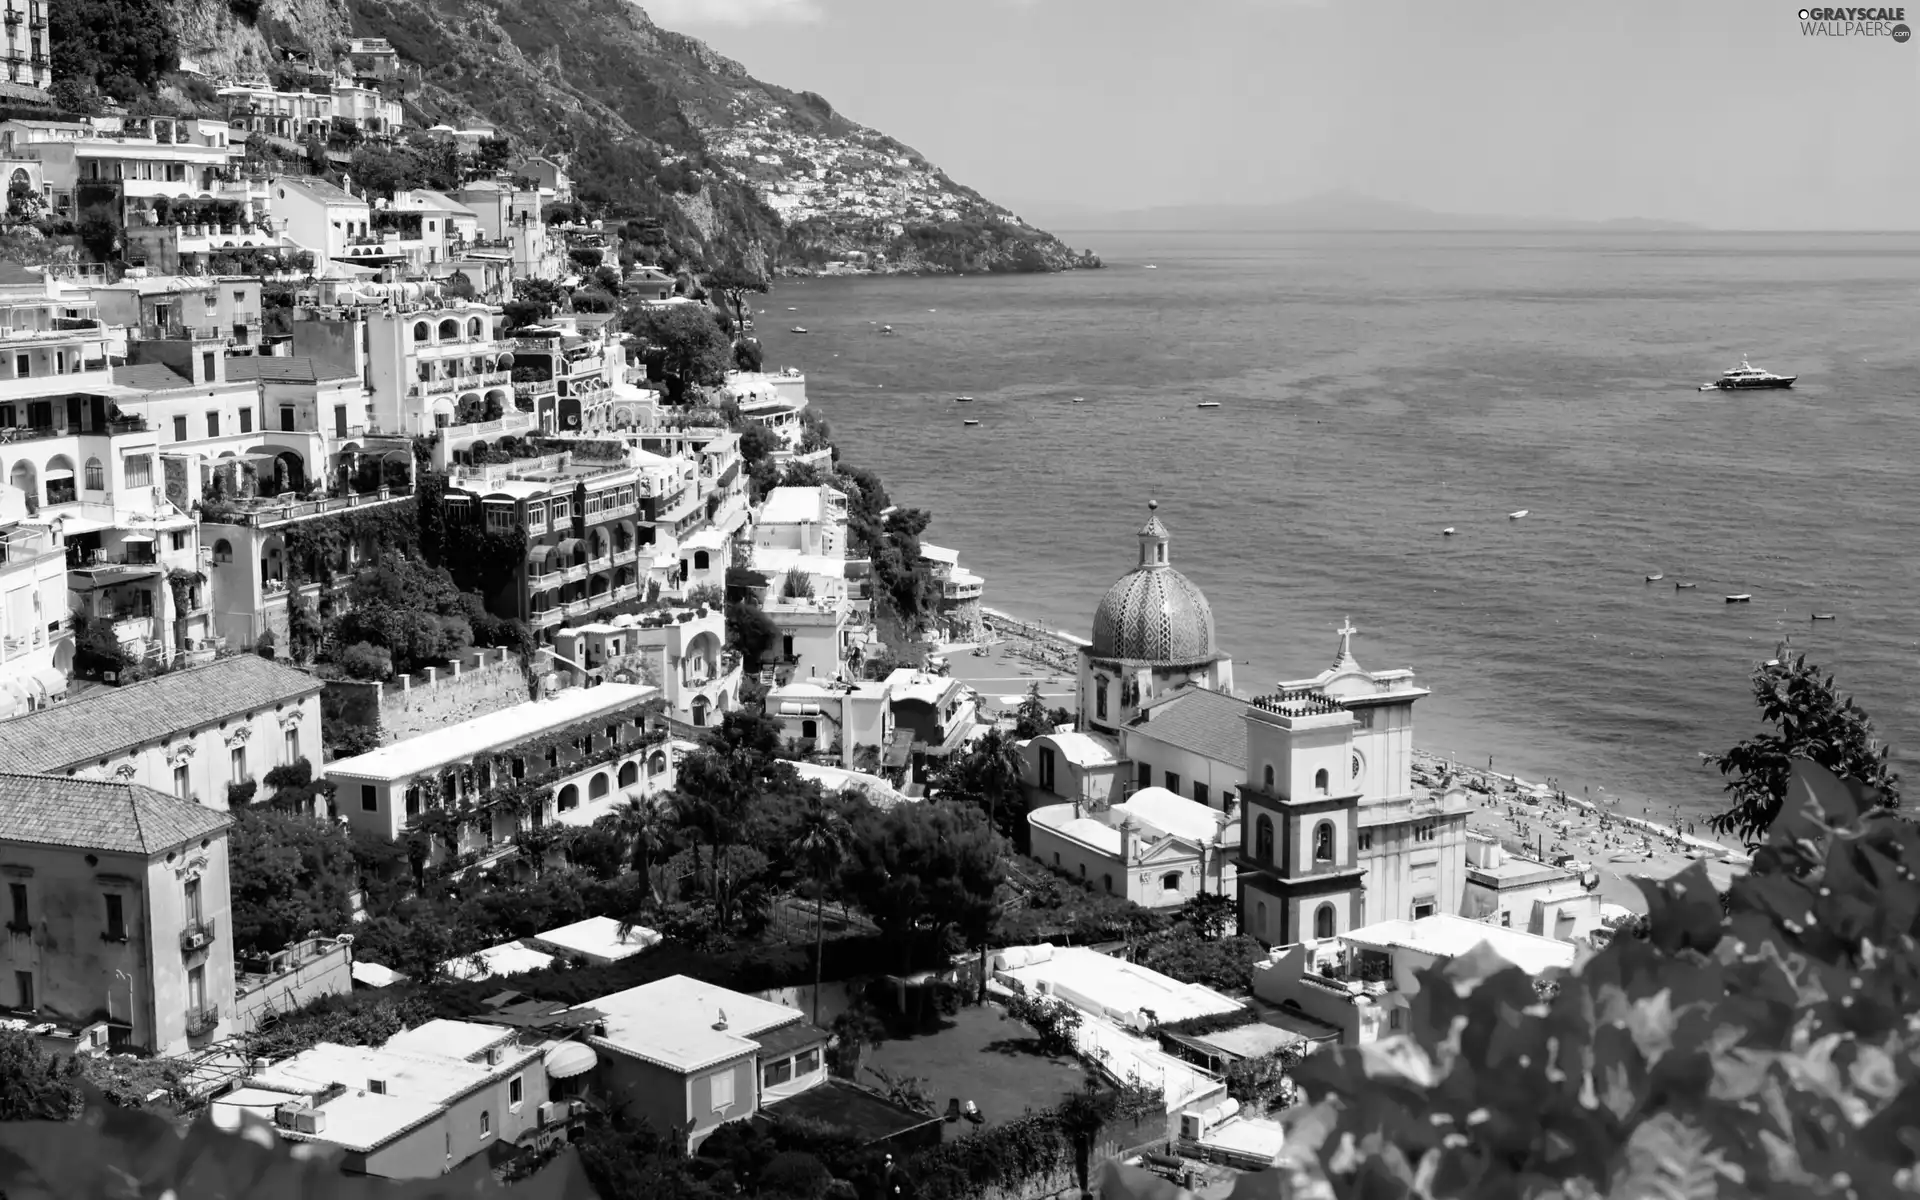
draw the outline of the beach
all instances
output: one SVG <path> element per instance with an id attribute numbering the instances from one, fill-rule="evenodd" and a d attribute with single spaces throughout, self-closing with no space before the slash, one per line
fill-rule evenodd
<path id="1" fill-rule="evenodd" d="M 1497 839 L 1508 852 L 1548 861 L 1565 854 L 1597 872 L 1602 900 L 1644 914 L 1648 905 L 1634 879 L 1664 880 L 1703 860 L 1716 886 L 1724 890 L 1749 862 L 1742 847 L 1733 839 L 1716 839 L 1697 818 L 1692 822 L 1676 810 L 1655 812 L 1651 803 L 1613 798 L 1601 788 L 1601 799 L 1570 795 L 1562 788 L 1454 760 L 1443 754 L 1415 749 L 1414 784 L 1436 790 L 1450 782 L 1465 789 L 1471 801 L 1468 831 Z M 979 692 L 983 718 L 1008 717 L 1035 684 L 1049 707 L 1077 708 L 1078 652 L 1087 642 L 1076 635 L 990 608 L 984 610 L 989 639 L 982 643 L 953 643 L 936 648 L 953 675 Z"/>

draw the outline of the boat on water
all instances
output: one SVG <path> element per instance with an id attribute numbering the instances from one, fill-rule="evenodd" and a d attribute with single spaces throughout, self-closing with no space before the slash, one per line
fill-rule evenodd
<path id="1" fill-rule="evenodd" d="M 1749 603 L 1752 598 L 1751 594 L 1742 593 L 1740 594 L 1730 594 L 1725 597 L 1725 602 L 1729 604 L 1744 603 Z"/>
<path id="2" fill-rule="evenodd" d="M 1653 582 L 1660 581 L 1665 578 L 1663 573 L 1656 573 L 1645 576 L 1646 582 Z"/>
<path id="3" fill-rule="evenodd" d="M 1153 264 L 1146 264 L 1143 269 L 1157 269 L 1157 265 Z"/>
<path id="4" fill-rule="evenodd" d="M 1815 613 L 1811 615 L 1811 621 L 1832 621 L 1836 619 L 1835 614 L 1831 613 Z"/>
<path id="5" fill-rule="evenodd" d="M 1522 509 L 1508 514 L 1511 521 L 1524 518 L 1528 516 L 1531 511 L 1527 509 Z"/>
<path id="6" fill-rule="evenodd" d="M 1680 582 L 1676 582 L 1676 590 L 1689 590 L 1697 587 L 1696 583 Z"/>
<path id="7" fill-rule="evenodd" d="M 891 325 L 882 325 L 879 331 L 882 335 L 893 335 L 895 332 Z"/>
<path id="8" fill-rule="evenodd" d="M 978 426 L 981 422 L 976 419 L 967 419 L 963 421 L 963 426 Z"/>
<path id="9" fill-rule="evenodd" d="M 1200 402 L 1195 406 L 1200 409 L 1213 409 L 1221 407 L 1220 402 L 1207 401 L 1205 402 Z"/>
<path id="10" fill-rule="evenodd" d="M 1753 367 L 1744 356 L 1739 367 L 1725 371 L 1719 379 L 1702 385 L 1700 390 L 1751 390 L 1791 388 L 1798 376 L 1781 375 Z"/>
<path id="11" fill-rule="evenodd" d="M 1084 403 L 1084 397 L 1076 397 L 1072 399 L 1072 403 L 1077 404 Z"/>
<path id="12" fill-rule="evenodd" d="M 801 334 L 803 335 L 809 333 L 809 330 L 803 326 L 796 326 L 791 328 L 790 332 L 794 334 Z"/>
<path id="13" fill-rule="evenodd" d="M 973 402 L 975 398 L 970 395 L 955 396 L 955 402 L 964 403 Z"/>
<path id="14" fill-rule="evenodd" d="M 1455 527 L 1447 527 L 1442 530 L 1442 535 L 1449 537 L 1454 535 L 1455 531 Z"/>

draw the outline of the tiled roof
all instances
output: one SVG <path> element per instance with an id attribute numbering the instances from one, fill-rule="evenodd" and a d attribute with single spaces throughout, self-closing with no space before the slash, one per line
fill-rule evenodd
<path id="1" fill-rule="evenodd" d="M 258 355 L 229 357 L 226 362 L 227 378 L 234 381 L 258 380 L 270 383 L 314 383 L 324 379 L 351 378 L 354 373 L 329 367 L 327 374 L 322 374 L 319 366 L 312 358 L 304 356 L 297 357 Z"/>
<path id="2" fill-rule="evenodd" d="M 1215 761 L 1246 768 L 1246 701 L 1227 694 L 1197 686 L 1188 686 L 1149 707 L 1143 718 L 1129 724 L 1129 730 Z"/>
<path id="3" fill-rule="evenodd" d="M 112 371 L 114 383 L 121 386 L 146 391 L 166 390 L 190 386 L 192 381 L 165 363 L 144 363 L 113 366 Z"/>
<path id="4" fill-rule="evenodd" d="M 186 730 L 318 692 L 322 682 L 307 673 L 246 653 L 123 687 L 98 689 L 83 698 L 0 722 L 0 770 L 39 772 L 66 770 Z"/>
<path id="5" fill-rule="evenodd" d="M 114 852 L 152 855 L 217 832 L 232 824 L 229 816 L 136 784 L 41 775 L 0 774 L 0 840 Z"/>
<path id="6" fill-rule="evenodd" d="M 275 187 L 293 188 L 323 202 L 343 204 L 362 204 L 367 203 L 321 177 L 306 176 L 280 176 L 271 181 Z"/>

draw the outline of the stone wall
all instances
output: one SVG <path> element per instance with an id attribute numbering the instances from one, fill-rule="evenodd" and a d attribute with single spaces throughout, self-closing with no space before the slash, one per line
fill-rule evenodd
<path id="1" fill-rule="evenodd" d="M 504 647 L 474 650 L 455 663 L 386 682 L 330 681 L 326 684 L 328 710 L 353 723 L 373 725 L 384 742 L 396 741 L 527 702 L 532 698 L 528 672 L 516 654 Z M 550 668 L 544 652 L 536 662 L 535 676 Z"/>

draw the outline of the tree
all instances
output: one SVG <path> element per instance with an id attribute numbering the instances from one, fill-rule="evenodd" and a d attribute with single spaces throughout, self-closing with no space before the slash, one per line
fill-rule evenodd
<path id="1" fill-rule="evenodd" d="M 689 388 L 719 386 L 732 362 L 732 345 L 709 308 L 693 304 L 675 304 L 663 307 L 642 305 L 628 309 L 622 320 L 622 330 L 644 338 L 650 360 L 657 363 L 667 383 L 671 403 L 687 403 Z"/>
<path id="2" fill-rule="evenodd" d="M 163 0 L 67 0 L 47 7 L 50 53 L 53 78 L 84 80 L 100 85 L 121 100 L 134 99 L 142 89 L 150 89 L 163 75 L 178 68 L 179 47 L 170 6 Z"/>
<path id="3" fill-rule="evenodd" d="M 1189 898 L 1181 907 L 1178 920 L 1190 927 L 1203 941 L 1211 942 L 1220 939 L 1237 915 L 1237 901 L 1235 897 L 1216 893 L 1200 892 Z"/>
<path id="4" fill-rule="evenodd" d="M 50 1060 L 29 1033 L 0 1029 L 0 1121 L 66 1121 L 80 1108 L 81 1097 L 73 1082 L 73 1060 Z"/>
<path id="5" fill-rule="evenodd" d="M 1017 708 L 1014 736 L 1020 740 L 1029 740 L 1049 731 L 1053 728 L 1048 722 L 1049 713 L 1039 690 L 1039 683 L 1035 680 Z"/>
<path id="6" fill-rule="evenodd" d="M 1790 658 L 1784 643 L 1774 658 L 1756 667 L 1751 677 L 1752 692 L 1764 719 L 1776 730 L 1746 739 L 1725 753 L 1707 758 L 1728 780 L 1725 788 L 1732 797 L 1730 808 L 1708 820 L 1715 832 L 1735 834 L 1751 845 L 1757 842 L 1778 816 L 1795 758 L 1816 762 L 1841 777 L 1866 784 L 1886 808 L 1899 805 L 1898 776 L 1889 766 L 1889 750 L 1877 739 L 1868 715 L 1849 697 L 1842 699 L 1836 691 L 1832 674 L 1825 676 L 1802 655 Z"/>
<path id="7" fill-rule="evenodd" d="M 353 181 L 364 194 L 392 197 L 396 192 L 422 187 L 426 182 L 425 172 L 419 159 L 412 151 L 375 145 L 362 145 L 352 153 L 348 169 Z"/>
<path id="8" fill-rule="evenodd" d="M 933 790 L 943 800 L 978 805 L 984 809 L 990 824 L 999 829 L 999 817 L 1003 811 L 1014 816 L 1024 814 L 1022 782 L 1024 762 L 1018 742 L 997 726 L 988 729 L 964 754 L 952 759 L 936 780 Z"/>
<path id="9" fill-rule="evenodd" d="M 999 910 L 997 893 L 1003 879 L 1003 846 L 978 809 L 944 804 L 901 804 L 884 811 L 869 811 L 856 821 L 844 882 L 850 897 L 877 923 L 887 941 L 899 952 L 903 969 L 911 969 L 916 960 L 946 952 L 950 937 L 966 945 L 981 945 Z"/>
<path id="10" fill-rule="evenodd" d="M 820 1022 L 820 995 L 824 954 L 824 902 L 829 888 L 837 878 L 844 864 L 852 835 L 852 828 L 843 812 L 823 796 L 816 795 L 807 803 L 792 843 L 796 854 L 814 891 L 816 911 L 816 929 L 813 1020 L 816 1025 Z"/>
<path id="11" fill-rule="evenodd" d="M 733 308 L 736 327 L 744 328 L 746 317 L 744 306 L 745 295 L 750 292 L 765 294 L 770 288 L 765 276 L 746 270 L 735 261 L 707 273 L 705 282 L 708 289 L 720 293 Z"/>
<path id="12" fill-rule="evenodd" d="M 741 372 L 758 372 L 762 370 L 764 362 L 763 351 L 758 341 L 750 338 L 741 338 L 734 343 L 733 348 L 734 367 Z"/>
<path id="13" fill-rule="evenodd" d="M 352 838 L 338 826 L 310 816 L 277 811 L 269 807 L 251 806 L 233 810 L 234 825 L 229 840 L 233 942 L 236 949 L 264 954 L 276 952 L 311 933 L 345 932 L 353 923 L 348 895 L 358 886 L 359 867 Z"/>

